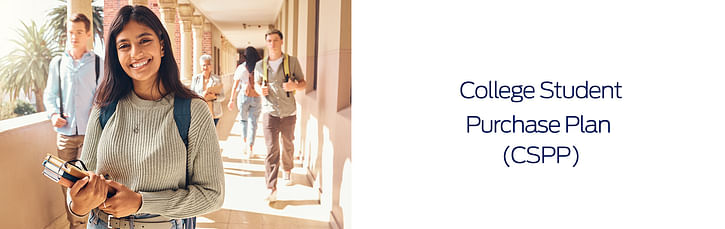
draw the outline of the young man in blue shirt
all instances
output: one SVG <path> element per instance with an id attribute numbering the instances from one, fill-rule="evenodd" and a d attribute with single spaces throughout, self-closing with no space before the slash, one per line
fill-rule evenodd
<path id="1" fill-rule="evenodd" d="M 87 42 L 92 36 L 89 19 L 84 14 L 74 14 L 69 18 L 67 32 L 70 48 L 50 61 L 47 83 L 44 93 L 44 104 L 50 115 L 51 123 L 57 133 L 57 151 L 60 158 L 67 161 L 79 158 L 94 97 L 98 85 L 103 79 L 103 60 L 87 48 Z M 68 219 L 72 228 L 86 228 L 86 219 L 75 218 L 68 214 Z M 67 189 L 63 188 L 64 197 Z"/>

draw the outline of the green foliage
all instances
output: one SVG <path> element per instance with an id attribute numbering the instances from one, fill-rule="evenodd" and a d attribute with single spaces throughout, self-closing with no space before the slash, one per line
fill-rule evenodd
<path id="1" fill-rule="evenodd" d="M 12 103 L 8 102 L 1 102 L 0 105 L 0 120 L 3 120 L 13 118 L 17 116 L 13 111 L 14 111 L 14 106 Z"/>
<path id="2" fill-rule="evenodd" d="M 16 115 L 21 116 L 31 114 L 36 112 L 36 111 L 32 104 L 29 103 L 21 100 L 16 100 L 15 107 L 13 110 L 13 113 L 18 114 Z"/>
<path id="3" fill-rule="evenodd" d="M 55 38 L 61 50 L 64 50 L 65 48 L 67 36 L 66 30 L 67 24 L 67 5 L 66 0 L 59 0 L 62 4 L 57 7 L 50 10 L 49 14 L 50 20 L 50 24 Z M 93 6 L 93 27 L 94 37 L 98 37 L 101 45 L 103 45 L 103 7 L 99 6 Z M 95 3 L 95 0 L 91 1 Z"/>
<path id="4" fill-rule="evenodd" d="M 7 55 L 0 58 L 0 92 L 9 95 L 14 102 L 22 93 L 29 97 L 30 92 L 34 94 L 36 99 L 36 110 L 41 111 L 45 110 L 42 103 L 43 93 L 46 83 L 48 73 L 49 63 L 52 58 L 61 52 L 54 43 L 52 34 L 49 29 L 49 25 L 38 26 L 33 20 L 29 25 L 22 21 L 22 27 L 16 30 L 18 37 L 10 42 L 17 47 Z"/>

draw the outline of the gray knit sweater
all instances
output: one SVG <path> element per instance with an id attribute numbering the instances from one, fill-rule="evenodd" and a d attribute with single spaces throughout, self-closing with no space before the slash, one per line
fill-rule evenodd
<path id="1" fill-rule="evenodd" d="M 99 121 L 99 108 L 92 109 L 81 158 L 89 170 L 101 174 L 109 174 L 110 178 L 141 194 L 142 204 L 138 213 L 159 214 L 166 217 L 179 219 L 202 215 L 221 208 L 224 197 L 224 181 L 223 168 L 217 136 L 212 118 L 205 102 L 199 99 L 191 99 L 191 117 L 188 138 L 188 154 L 175 123 L 173 113 L 174 96 L 170 94 L 158 101 L 143 100 L 132 91 L 129 95 L 119 101 L 116 110 L 102 131 Z M 190 183 L 186 184 L 188 175 Z"/>

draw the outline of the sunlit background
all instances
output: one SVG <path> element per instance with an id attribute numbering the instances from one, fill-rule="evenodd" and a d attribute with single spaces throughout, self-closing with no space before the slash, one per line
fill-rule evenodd
<path id="1" fill-rule="evenodd" d="M 9 55 L 14 51 L 29 49 L 25 47 L 21 47 L 17 42 L 21 44 L 27 44 L 32 42 L 30 38 L 19 32 L 43 31 L 43 26 L 48 26 L 45 31 L 46 37 L 53 39 L 47 47 L 56 51 L 62 51 L 62 46 L 58 43 L 66 43 L 58 39 L 58 30 L 53 28 L 53 10 L 67 5 L 66 1 L 56 0 L 23 0 L 19 1 L 0 1 L 0 20 L 2 24 L 0 28 L 0 56 L 6 60 L 0 60 L 0 71 L 2 75 L 16 75 L 18 69 L 26 67 L 44 68 L 38 64 L 47 62 L 42 55 L 25 55 L 26 59 L 19 58 Z M 10 83 L 3 79 L 0 83 L 4 90 L 0 90 L 0 120 L 16 117 L 38 112 L 38 108 L 34 92 L 28 93 L 22 88 L 27 88 L 30 81 L 26 80 L 22 82 Z M 103 42 L 94 42 L 93 51 L 99 55 L 104 56 Z M 93 6 L 103 6 L 104 0 L 97 0 L 92 3 Z M 95 35 L 93 39 L 98 40 L 101 36 Z M 33 78 L 26 75 L 18 78 Z M 9 62 L 14 59 L 14 64 Z"/>
<path id="2" fill-rule="evenodd" d="M 29 23 L 30 21 L 34 21 L 40 25 L 47 22 L 49 19 L 48 15 L 51 9 L 64 5 L 67 3 L 57 0 L 21 0 L 17 1 L 0 1 L 0 21 L 2 21 L 2 25 L 0 27 L 0 54 L 5 55 L 15 46 L 9 41 L 18 37 L 18 36 L 15 30 L 22 27 L 21 22 Z M 95 45 L 94 52 L 100 55 L 103 55 L 104 51 L 100 45 Z M 103 0 L 97 0 L 91 4 L 97 6 L 103 6 Z"/>

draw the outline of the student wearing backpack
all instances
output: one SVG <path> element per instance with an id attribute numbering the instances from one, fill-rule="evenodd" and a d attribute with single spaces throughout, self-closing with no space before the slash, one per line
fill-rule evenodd
<path id="1" fill-rule="evenodd" d="M 294 92 L 305 88 L 306 84 L 302 70 L 296 57 L 290 56 L 286 53 L 282 53 L 283 37 L 282 33 L 276 29 L 272 29 L 265 34 L 265 41 L 268 51 L 268 56 L 258 62 L 255 67 L 255 79 L 262 87 L 263 103 L 262 107 L 265 142 L 267 146 L 267 154 L 265 162 L 265 175 L 267 187 L 269 191 L 268 201 L 276 201 L 277 187 L 276 187 L 280 161 L 279 139 L 281 134 L 283 144 L 282 163 L 284 171 L 283 178 L 287 185 L 291 185 L 291 171 L 293 167 L 294 137 L 294 130 L 296 122 L 296 104 Z"/>
<path id="2" fill-rule="evenodd" d="M 133 228 L 195 228 L 195 217 L 220 209 L 224 195 L 224 177 L 219 145 L 212 117 L 205 102 L 182 84 L 179 79 L 179 71 L 173 55 L 169 35 L 156 15 L 147 6 L 123 6 L 118 12 L 109 29 L 106 50 L 106 75 L 94 100 L 81 158 L 90 172 L 90 176 L 75 183 L 71 188 L 69 194 L 71 201 L 67 204 L 75 216 L 90 214 L 88 228 L 122 227 L 119 225 L 129 225 Z"/>
<path id="3" fill-rule="evenodd" d="M 47 83 L 44 92 L 44 104 L 50 115 L 51 123 L 57 133 L 57 151 L 59 158 L 67 161 L 77 159 L 83 144 L 86 128 L 91 110 L 94 95 L 102 72 L 101 59 L 87 48 L 87 42 L 92 36 L 89 19 L 84 14 L 74 14 L 69 18 L 68 37 L 70 44 L 69 49 L 50 61 Z M 68 214 L 68 219 L 72 228 L 85 228 L 85 219 L 75 219 Z M 62 186 L 62 191 L 66 196 L 66 188 Z"/>

